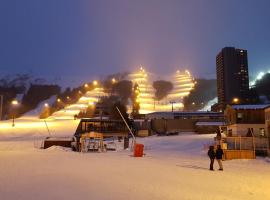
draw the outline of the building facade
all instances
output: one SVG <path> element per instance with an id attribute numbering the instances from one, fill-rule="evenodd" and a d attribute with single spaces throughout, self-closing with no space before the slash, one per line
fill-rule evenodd
<path id="1" fill-rule="evenodd" d="M 188 132 L 209 133 L 213 133 L 217 130 L 219 125 L 224 125 L 224 117 L 223 113 L 217 112 L 207 112 L 199 111 L 197 112 L 157 112 L 146 114 L 145 118 L 151 121 L 151 128 L 153 132 L 158 133 L 173 133 Z M 196 123 L 201 122 L 198 124 Z"/>
<path id="2" fill-rule="evenodd" d="M 248 62 L 247 55 L 247 50 L 239 49 L 232 47 L 224 47 L 221 51 L 216 57 L 216 66 L 217 82 L 217 86 L 218 104 L 214 106 L 215 110 L 223 111 L 227 104 L 240 103 L 244 103 L 248 102 L 249 90 Z"/>
<path id="3" fill-rule="evenodd" d="M 270 115 L 269 112 L 270 104 L 256 104 L 252 105 L 248 104 L 242 104 L 238 105 L 227 105 L 224 113 L 227 126 L 226 135 L 236 137 L 242 136 L 240 137 L 253 137 L 254 139 L 256 153 L 266 155 L 269 150 L 269 128 L 268 119 Z M 243 147 L 248 144 L 242 141 L 242 147 Z"/>

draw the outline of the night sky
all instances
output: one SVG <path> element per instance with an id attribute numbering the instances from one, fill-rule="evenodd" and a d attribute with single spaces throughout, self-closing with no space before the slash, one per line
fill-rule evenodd
<path id="1" fill-rule="evenodd" d="M 6 0 L 0 0 L 0 74 L 30 73 L 41 76 L 89 77 L 136 69 L 139 64 L 144 65 L 148 71 L 163 74 L 173 73 L 177 69 L 188 69 L 197 77 L 215 77 L 215 56 L 225 46 L 232 46 L 248 49 L 250 75 L 261 70 L 270 70 L 270 0 L 264 0 L 132 0 Z"/>

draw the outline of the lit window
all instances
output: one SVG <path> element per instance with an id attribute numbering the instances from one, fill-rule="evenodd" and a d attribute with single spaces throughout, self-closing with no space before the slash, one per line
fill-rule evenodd
<path id="1" fill-rule="evenodd" d="M 237 113 L 237 117 L 238 119 L 242 119 L 243 117 L 243 113 Z"/>
<path id="2" fill-rule="evenodd" d="M 263 137 L 265 136 L 265 129 L 264 128 L 260 128 L 260 136 Z"/>

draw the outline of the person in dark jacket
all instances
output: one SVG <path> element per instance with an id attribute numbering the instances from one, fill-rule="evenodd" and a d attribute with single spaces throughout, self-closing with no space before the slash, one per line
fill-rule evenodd
<path id="1" fill-rule="evenodd" d="M 210 159 L 210 170 L 214 171 L 212 170 L 214 170 L 213 167 L 215 158 L 216 154 L 215 156 L 214 146 L 209 146 L 208 155 Z"/>
<path id="2" fill-rule="evenodd" d="M 221 150 L 221 145 L 217 145 L 216 156 L 216 158 L 218 162 L 219 166 L 219 170 L 223 171 L 222 159 L 223 155 L 224 154 L 222 148 Z"/>

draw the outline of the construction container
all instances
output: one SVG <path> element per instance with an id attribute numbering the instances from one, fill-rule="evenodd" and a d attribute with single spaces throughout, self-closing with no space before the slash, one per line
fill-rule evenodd
<path id="1" fill-rule="evenodd" d="M 144 147 L 144 146 L 145 145 L 136 143 L 134 147 L 134 157 L 142 157 L 144 153 L 143 154 Z"/>

